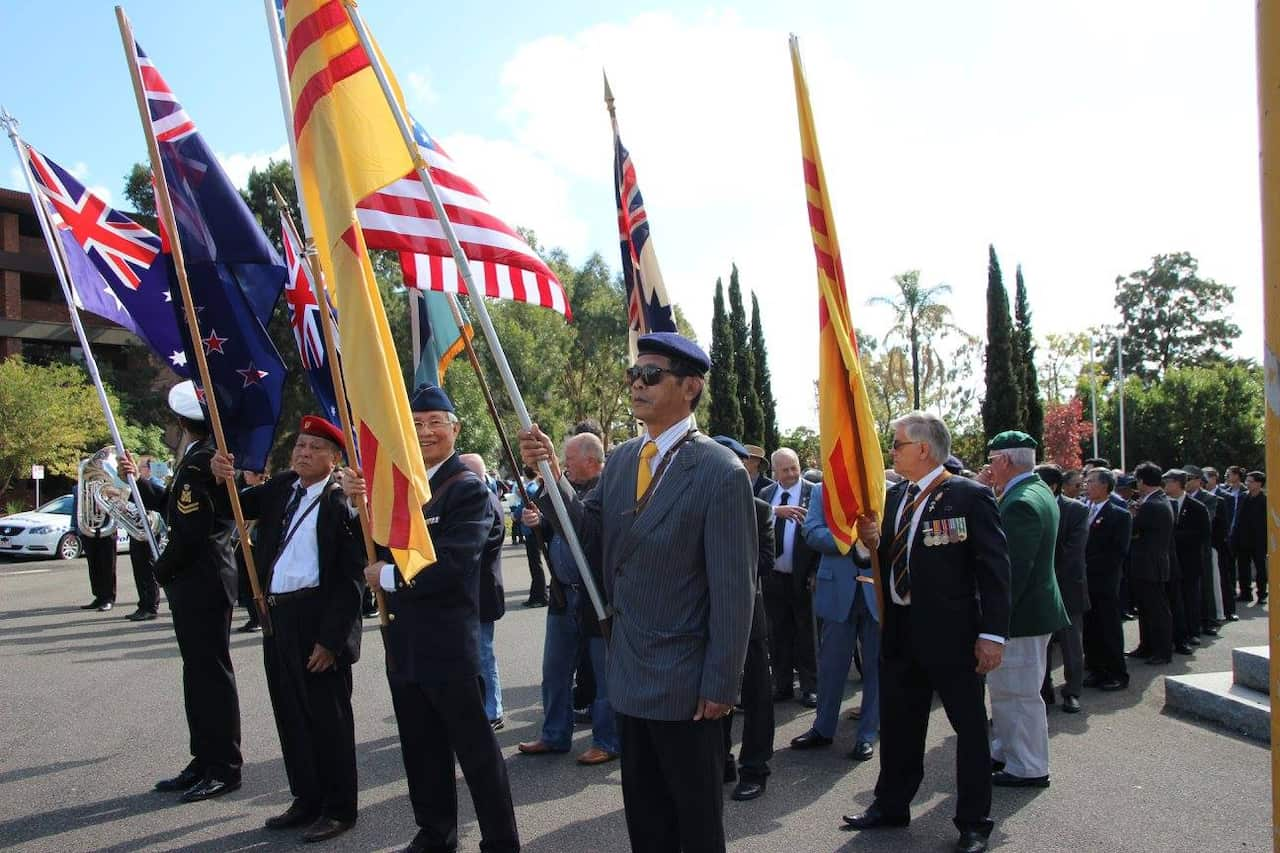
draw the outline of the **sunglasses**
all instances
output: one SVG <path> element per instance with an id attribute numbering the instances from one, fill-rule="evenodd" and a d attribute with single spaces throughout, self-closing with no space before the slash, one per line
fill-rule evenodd
<path id="1" fill-rule="evenodd" d="M 680 376 L 670 369 L 650 364 L 627 367 L 625 373 L 628 384 L 632 384 L 639 379 L 647 386 L 654 386 L 660 383 L 665 375 Z"/>

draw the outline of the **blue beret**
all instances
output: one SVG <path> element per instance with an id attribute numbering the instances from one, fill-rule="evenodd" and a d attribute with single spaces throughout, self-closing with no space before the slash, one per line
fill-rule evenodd
<path id="1" fill-rule="evenodd" d="M 713 437 L 714 441 L 729 449 L 741 459 L 747 459 L 750 455 L 745 446 L 731 437 L 724 435 L 718 435 Z"/>
<path id="2" fill-rule="evenodd" d="M 954 455 L 950 455 L 947 460 L 942 464 L 945 470 L 953 475 L 957 475 L 961 474 L 965 467 L 962 461 Z"/>
<path id="3" fill-rule="evenodd" d="M 451 413 L 455 412 L 454 405 L 443 389 L 434 385 L 421 385 L 412 393 L 410 409 L 414 412 L 442 411 Z"/>
<path id="4" fill-rule="evenodd" d="M 1137 484 L 1137 479 L 1131 475 L 1122 475 L 1117 478 L 1116 482 L 1117 488 L 1122 487 L 1134 488 Z"/>
<path id="5" fill-rule="evenodd" d="M 640 336 L 637 340 L 638 353 L 660 355 L 683 361 L 691 368 L 697 370 L 699 375 L 704 374 L 711 369 L 711 360 L 697 344 L 674 332 L 657 332 Z"/>

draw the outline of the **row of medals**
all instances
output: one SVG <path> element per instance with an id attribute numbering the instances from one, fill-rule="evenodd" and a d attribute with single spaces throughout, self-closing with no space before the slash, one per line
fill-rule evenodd
<path id="1" fill-rule="evenodd" d="M 931 520 L 925 522 L 926 526 L 924 533 L 923 541 L 926 546 L 961 543 L 967 539 L 967 527 L 965 518 L 952 518 L 950 519 Z"/>

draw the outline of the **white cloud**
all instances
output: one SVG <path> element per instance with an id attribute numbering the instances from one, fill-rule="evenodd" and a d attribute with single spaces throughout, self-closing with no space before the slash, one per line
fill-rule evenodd
<path id="1" fill-rule="evenodd" d="M 111 189 L 104 185 L 91 185 L 87 186 L 87 190 L 91 193 L 104 201 L 107 205 L 112 205 L 113 194 Z"/>
<path id="2" fill-rule="evenodd" d="M 403 78 L 406 82 L 407 98 L 410 110 L 416 110 L 420 111 L 438 102 L 439 95 L 432 85 L 431 76 L 427 70 L 411 71 Z"/>
<path id="3" fill-rule="evenodd" d="M 17 166 L 11 166 L 8 175 L 8 186 L 13 189 L 25 191 L 27 187 L 26 179 L 21 169 Z"/>
<path id="4" fill-rule="evenodd" d="M 245 189 L 250 173 L 255 169 L 264 169 L 270 160 L 283 161 L 288 161 L 290 153 L 287 143 L 272 151 L 266 152 L 261 151 L 250 153 L 237 152 L 230 154 L 217 153 L 217 157 L 228 177 L 237 188 Z"/>

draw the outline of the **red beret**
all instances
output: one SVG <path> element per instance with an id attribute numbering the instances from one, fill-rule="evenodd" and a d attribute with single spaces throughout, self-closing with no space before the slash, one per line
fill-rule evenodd
<path id="1" fill-rule="evenodd" d="M 331 441 L 340 449 L 345 448 L 344 436 L 340 429 L 321 417 L 313 415 L 307 415 L 302 418 L 300 432 L 302 434 L 320 437 Z"/>

